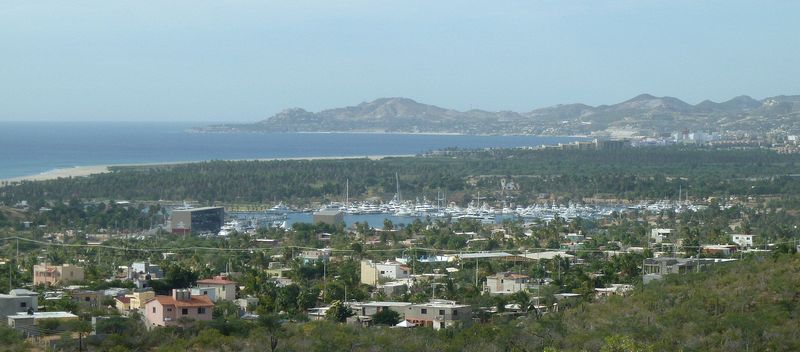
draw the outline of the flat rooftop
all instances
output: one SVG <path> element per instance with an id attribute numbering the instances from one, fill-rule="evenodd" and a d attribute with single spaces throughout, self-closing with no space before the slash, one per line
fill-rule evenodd
<path id="1" fill-rule="evenodd" d="M 68 312 L 57 311 L 55 312 L 34 312 L 34 314 L 20 313 L 13 315 L 8 316 L 9 319 L 25 319 L 34 318 L 34 320 L 39 319 L 61 319 L 78 318 L 78 316 Z"/>

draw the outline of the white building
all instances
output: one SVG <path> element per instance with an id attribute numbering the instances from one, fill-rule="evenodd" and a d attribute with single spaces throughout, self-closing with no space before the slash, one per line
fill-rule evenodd
<path id="1" fill-rule="evenodd" d="M 731 237 L 732 237 L 732 241 L 738 245 L 742 248 L 750 248 L 754 246 L 753 241 L 754 235 L 742 234 L 732 234 Z"/>
<path id="2" fill-rule="evenodd" d="M 668 240 L 673 234 L 675 230 L 674 229 L 654 228 L 655 229 L 651 229 L 650 239 L 656 243 L 660 244 L 666 240 L 668 241 Z"/>
<path id="3" fill-rule="evenodd" d="M 489 292 L 490 295 L 508 294 L 512 294 L 520 291 L 527 290 L 530 282 L 530 277 L 526 275 L 518 274 L 507 272 L 501 272 L 494 275 L 487 276 L 485 290 Z"/>
<path id="4" fill-rule="evenodd" d="M 396 262 L 375 263 L 369 260 L 361 260 L 361 282 L 368 285 L 376 286 L 381 278 L 384 278 L 393 281 L 400 279 L 405 279 L 410 277 L 410 268 L 400 263 Z"/>

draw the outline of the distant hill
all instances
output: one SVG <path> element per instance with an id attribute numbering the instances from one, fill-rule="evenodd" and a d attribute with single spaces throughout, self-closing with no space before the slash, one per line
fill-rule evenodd
<path id="1" fill-rule="evenodd" d="M 227 124 L 196 128 L 196 132 L 377 132 L 422 133 L 503 134 L 558 135 L 575 135 L 580 134 L 602 136 L 637 135 L 651 135 L 655 133 L 667 133 L 685 129 L 693 131 L 726 131 L 765 132 L 777 130 L 793 133 L 800 133 L 800 96 L 779 96 L 758 100 L 743 95 L 721 103 L 706 100 L 694 106 L 674 97 L 658 97 L 647 94 L 642 94 L 623 102 L 611 105 L 590 106 L 583 104 L 567 104 L 538 109 L 528 112 L 470 110 L 459 111 L 421 103 L 407 98 L 382 98 L 352 106 L 325 110 L 316 113 L 297 108 L 284 110 L 265 120 L 249 124 Z"/>

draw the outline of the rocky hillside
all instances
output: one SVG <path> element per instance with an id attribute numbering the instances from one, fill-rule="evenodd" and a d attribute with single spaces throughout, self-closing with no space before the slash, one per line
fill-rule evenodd
<path id="1" fill-rule="evenodd" d="M 668 133 L 687 129 L 693 131 L 726 131 L 765 132 L 777 130 L 793 133 L 800 133 L 800 96 L 779 96 L 758 100 L 743 95 L 720 103 L 707 100 L 693 106 L 674 97 L 657 97 L 647 94 L 643 94 L 614 105 L 591 106 L 582 104 L 559 105 L 526 112 L 501 111 L 495 112 L 479 110 L 459 111 L 420 103 L 407 98 L 383 98 L 353 106 L 325 110 L 315 113 L 299 108 L 287 109 L 265 120 L 250 124 L 236 124 L 218 125 L 195 129 L 200 132 L 390 132 L 417 133 L 508 134 L 565 135 L 581 134 L 602 136 L 607 135 L 651 135 L 655 133 Z"/>

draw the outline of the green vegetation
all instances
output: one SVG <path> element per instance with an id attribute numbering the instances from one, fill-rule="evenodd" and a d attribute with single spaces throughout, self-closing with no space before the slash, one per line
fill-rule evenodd
<path id="1" fill-rule="evenodd" d="M 384 159 L 260 161 L 215 161 L 183 165 L 119 168 L 113 173 L 84 178 L 63 179 L 43 182 L 28 182 L 0 189 L 0 200 L 8 204 L 27 199 L 37 210 L 46 200 L 93 199 L 161 200 L 195 200 L 205 204 L 218 202 L 237 203 L 274 203 L 280 200 L 293 204 L 343 199 L 345 180 L 349 179 L 351 199 L 373 197 L 390 198 L 395 191 L 395 172 L 400 174 L 400 187 L 406 195 L 435 197 L 437 190 L 447 192 L 449 200 L 466 201 L 478 193 L 500 201 L 511 195 L 520 204 L 532 203 L 543 192 L 563 201 L 594 197 L 618 199 L 676 199 L 681 187 L 695 198 L 735 195 L 741 197 L 800 193 L 800 178 L 791 176 L 800 164 L 800 155 L 783 155 L 765 150 L 714 150 L 713 149 L 677 148 L 646 148 L 600 151 L 520 150 L 454 151 L 425 157 Z M 513 179 L 518 186 L 517 190 L 500 194 L 500 179 Z"/>

